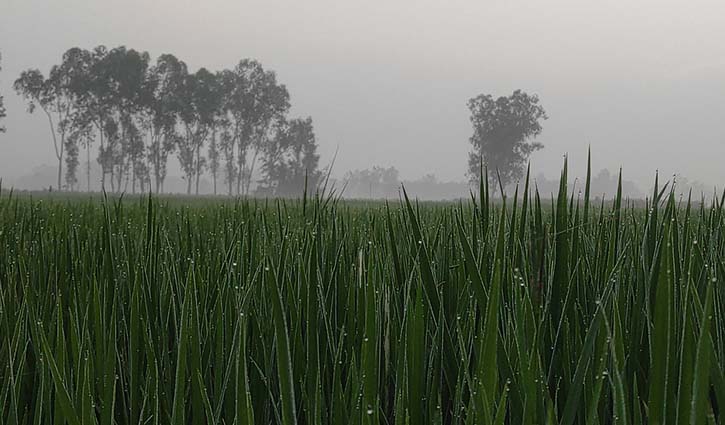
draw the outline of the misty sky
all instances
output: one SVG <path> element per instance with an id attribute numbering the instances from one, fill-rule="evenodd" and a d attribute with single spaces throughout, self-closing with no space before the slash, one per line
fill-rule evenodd
<path id="1" fill-rule="evenodd" d="M 313 116 L 324 165 L 339 147 L 335 172 L 339 175 L 350 169 L 395 165 L 406 179 L 432 173 L 445 180 L 463 180 L 471 131 L 466 101 L 479 93 L 506 95 L 518 88 L 538 94 L 549 116 L 540 139 L 546 148 L 532 156 L 532 167 L 552 177 L 558 174 L 564 153 L 568 153 L 576 174 L 584 173 L 587 146 L 592 145 L 594 169 L 624 167 L 624 176 L 647 188 L 657 168 L 668 176 L 677 171 L 691 179 L 721 186 L 725 172 L 725 1 L 616 0 L 612 1 L 557 0 L 539 1 L 484 0 L 472 1 L 371 0 L 363 1 L 119 0 L 0 0 L 0 51 L 3 55 L 0 88 L 8 108 L 7 133 L 0 135 L 0 176 L 13 178 L 43 163 L 55 164 L 47 123 L 40 114 L 28 115 L 21 100 L 11 91 L 12 82 L 24 68 L 37 67 L 46 73 L 68 47 L 125 46 L 150 52 L 152 59 L 165 52 L 176 54 L 194 70 L 202 66 L 215 70 L 234 66 L 243 57 L 257 58 L 266 68 L 274 69 L 291 94 L 292 115 Z"/>

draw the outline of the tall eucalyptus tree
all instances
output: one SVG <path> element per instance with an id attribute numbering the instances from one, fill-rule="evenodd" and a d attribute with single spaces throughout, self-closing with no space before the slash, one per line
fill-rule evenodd
<path id="1" fill-rule="evenodd" d="M 153 93 L 145 113 L 147 130 L 149 134 L 149 145 L 147 149 L 147 159 L 151 173 L 154 179 L 155 193 L 163 192 L 163 187 L 167 172 L 168 155 L 177 147 L 179 136 L 177 129 L 178 113 L 182 106 L 180 95 L 188 73 L 186 64 L 171 54 L 163 54 L 157 58 L 155 65 L 150 69 L 148 79 Z"/>
<path id="2" fill-rule="evenodd" d="M 274 122 L 283 120 L 290 107 L 288 91 L 284 85 L 278 84 L 275 73 L 264 69 L 259 62 L 248 59 L 240 61 L 234 69 L 223 74 L 226 97 L 224 105 L 230 124 L 229 137 L 223 141 L 229 145 L 224 147 L 231 155 L 226 158 L 232 159 L 236 148 L 236 194 L 248 194 L 257 158 L 264 144 L 270 140 Z"/>
<path id="3" fill-rule="evenodd" d="M 57 180 L 56 184 L 58 189 L 62 189 L 62 173 L 64 154 L 68 137 L 73 130 L 74 122 L 72 118 L 76 107 L 75 95 L 72 85 L 78 71 L 79 49 L 70 49 L 63 56 L 62 64 L 53 66 L 47 78 L 37 69 L 30 69 L 22 72 L 20 76 L 14 83 L 14 90 L 28 102 L 28 112 L 32 113 L 39 107 L 46 115 L 52 138 L 56 158 L 58 162 Z"/>
<path id="4" fill-rule="evenodd" d="M 90 189 L 90 150 L 95 141 L 97 135 L 99 142 L 99 152 L 105 152 L 108 137 L 113 135 L 117 127 L 111 119 L 113 93 L 109 79 L 105 60 L 109 50 L 101 44 L 92 50 L 79 50 L 79 55 L 82 72 L 78 72 L 73 80 L 72 89 L 76 99 L 77 109 L 74 119 L 77 123 L 76 127 L 79 131 L 78 140 L 85 145 L 87 157 L 86 171 L 88 188 Z M 106 185 L 106 176 L 111 172 L 109 163 L 99 155 L 98 161 L 101 167 L 101 187 L 105 189 Z"/>
<path id="5" fill-rule="evenodd" d="M 182 128 L 183 136 L 178 139 L 178 148 L 177 155 L 187 183 L 187 194 L 191 193 L 192 183 L 195 182 L 196 189 L 194 193 L 198 193 L 200 177 L 205 165 L 205 159 L 201 154 L 202 147 L 209 136 L 214 126 L 214 121 L 220 106 L 220 88 L 216 75 L 201 67 L 196 73 L 187 75 L 180 93 L 181 107 L 179 111 L 179 117 Z"/>

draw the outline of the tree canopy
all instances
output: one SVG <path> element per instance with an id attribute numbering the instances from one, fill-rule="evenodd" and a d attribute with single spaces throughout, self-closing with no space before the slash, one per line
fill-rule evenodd
<path id="1" fill-rule="evenodd" d="M 542 132 L 541 122 L 548 118 L 536 95 L 530 95 L 520 90 L 516 90 L 509 96 L 494 97 L 482 94 L 469 100 L 468 105 L 471 114 L 470 118 L 473 128 L 473 134 L 469 140 L 473 148 L 469 154 L 468 173 L 471 180 L 478 181 L 482 165 L 489 169 L 491 178 L 497 179 L 499 175 L 504 186 L 514 181 L 522 176 L 527 161 L 532 152 L 544 148 L 542 144 L 533 140 Z"/>

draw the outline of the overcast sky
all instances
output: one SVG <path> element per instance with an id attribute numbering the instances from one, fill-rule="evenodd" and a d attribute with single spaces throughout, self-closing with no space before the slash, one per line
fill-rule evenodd
<path id="1" fill-rule="evenodd" d="M 594 168 L 624 169 L 624 176 L 646 187 L 657 169 L 670 176 L 674 171 L 715 186 L 725 178 L 725 1 L 616 0 L 604 1 L 570 0 L 524 1 L 510 0 L 442 1 L 401 0 L 331 1 L 153 0 L 0 0 L 0 50 L 2 57 L 0 91 L 5 97 L 8 133 L 0 134 L 0 176 L 11 178 L 54 159 L 48 127 L 41 115 L 28 115 L 21 100 L 11 91 L 12 82 L 24 68 L 37 67 L 46 73 L 68 47 L 125 46 L 149 52 L 153 58 L 163 53 L 174 53 L 194 70 L 202 66 L 215 70 L 234 66 L 242 58 L 255 58 L 274 71 L 290 91 L 293 115 L 312 116 L 324 164 L 339 147 L 335 172 L 375 165 L 396 166 L 405 179 L 432 173 L 445 180 L 464 180 L 471 131 L 466 101 L 477 94 L 506 95 L 519 88 L 539 96 L 550 117 L 539 139 L 546 147 L 532 156 L 532 167 L 552 177 L 558 174 L 563 154 L 568 153 L 575 173 L 584 173 L 587 146 L 592 145 Z"/>

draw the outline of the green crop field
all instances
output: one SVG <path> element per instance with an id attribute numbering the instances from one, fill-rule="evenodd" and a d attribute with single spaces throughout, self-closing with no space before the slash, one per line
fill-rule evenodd
<path id="1" fill-rule="evenodd" d="M 677 197 L 668 185 L 656 183 L 648 200 L 637 205 L 614 194 L 609 201 L 590 200 L 588 186 L 579 196 L 563 183 L 557 197 L 538 193 L 528 180 L 505 200 L 492 200 L 493 191 L 484 185 L 471 199 L 449 204 L 417 203 L 412 195 L 391 203 L 348 202 L 321 195 L 295 200 L 199 200 L 141 197 L 126 199 L 83 196 L 42 198 L 3 192 L 0 196 L 0 424 L 359 424 L 618 423 L 685 424 L 723 423 L 725 404 L 725 214 L 721 199 L 708 204 Z"/>

